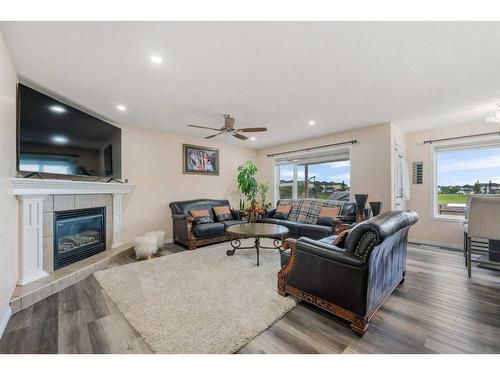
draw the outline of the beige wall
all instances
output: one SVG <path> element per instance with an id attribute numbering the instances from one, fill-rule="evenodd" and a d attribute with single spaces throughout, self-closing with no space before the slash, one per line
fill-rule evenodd
<path id="1" fill-rule="evenodd" d="M 172 239 L 172 228 L 171 213 L 168 204 L 173 201 L 203 198 L 229 199 L 233 207 L 239 207 L 239 195 L 236 184 L 237 166 L 248 160 L 256 160 L 256 151 L 241 147 L 218 144 L 198 138 L 192 138 L 161 131 L 124 127 L 122 134 L 122 154 L 123 178 L 128 178 L 129 182 L 137 185 L 134 193 L 124 198 L 123 215 L 123 238 L 125 242 L 133 241 L 134 237 L 152 230 L 163 230 L 167 232 L 167 238 Z M 220 149 L 220 176 L 213 176 L 187 175 L 182 173 L 182 143 L 216 147 Z"/>
<path id="2" fill-rule="evenodd" d="M 18 275 L 18 248 L 17 225 L 17 203 L 11 192 L 10 178 L 15 175 L 16 165 L 16 87 L 17 77 L 1 33 L 0 34 L 0 325 L 5 321 L 10 299 L 16 284 Z"/>
<path id="3" fill-rule="evenodd" d="M 259 150 L 257 165 L 259 169 L 258 174 L 258 180 L 273 183 L 274 175 L 274 158 L 265 156 L 268 154 L 334 143 L 338 143 L 355 139 L 359 142 L 351 147 L 351 177 L 352 193 L 369 193 L 368 201 L 383 201 L 383 211 L 390 209 L 391 205 L 392 174 L 391 170 L 392 144 L 391 136 L 393 129 L 392 124 L 386 123 L 355 130 L 343 132 L 286 144 Z M 272 190 L 270 191 L 268 199 L 274 199 Z"/>
<path id="4" fill-rule="evenodd" d="M 410 239 L 419 242 L 427 242 L 461 248 L 463 241 L 463 228 L 462 224 L 458 222 L 437 220 L 433 218 L 432 206 L 433 186 L 433 171 L 431 146 L 422 144 L 426 140 L 444 138 L 490 132 L 498 131 L 498 125 L 492 124 L 472 124 L 472 125 L 448 127 L 411 133 L 407 133 L 406 137 L 408 153 L 408 161 L 411 167 L 412 162 L 417 161 L 423 161 L 423 184 L 419 185 L 411 185 L 411 197 L 407 204 L 408 208 L 419 212 L 419 221 L 414 227 L 410 233 Z"/>

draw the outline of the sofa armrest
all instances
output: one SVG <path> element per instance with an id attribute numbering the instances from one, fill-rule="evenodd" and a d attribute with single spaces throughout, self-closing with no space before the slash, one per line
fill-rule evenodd
<path id="1" fill-rule="evenodd" d="M 173 235 L 175 241 L 184 242 L 188 241 L 192 238 L 193 234 L 192 233 L 193 217 L 189 215 L 185 214 L 172 214 L 173 224 Z"/>
<path id="2" fill-rule="evenodd" d="M 186 214 L 172 214 L 172 219 L 175 220 L 184 220 L 189 216 Z"/>
<path id="3" fill-rule="evenodd" d="M 340 215 L 339 218 L 341 218 L 342 222 L 347 224 L 351 224 L 355 222 L 356 220 L 356 215 Z"/>
<path id="4" fill-rule="evenodd" d="M 276 208 L 268 208 L 264 209 L 264 218 L 272 218 L 276 210 Z"/>
<path id="5" fill-rule="evenodd" d="M 365 266 L 366 262 L 362 259 L 358 257 L 346 252 L 345 250 L 334 245 L 331 245 L 304 237 L 301 237 L 297 242 L 297 248 L 302 251 L 322 257 L 331 261 L 342 263 L 353 266 L 360 267 Z"/>
<path id="6" fill-rule="evenodd" d="M 233 219 L 238 220 L 242 220 L 242 213 L 243 211 L 236 209 L 231 209 L 231 214 L 232 212 Z"/>

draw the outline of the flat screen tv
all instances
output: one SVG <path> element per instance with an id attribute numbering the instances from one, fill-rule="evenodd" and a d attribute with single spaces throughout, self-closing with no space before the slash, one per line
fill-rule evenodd
<path id="1" fill-rule="evenodd" d="M 32 172 L 62 175 L 87 176 L 94 176 L 121 179 L 121 129 L 53 98 L 19 83 L 18 90 L 18 153 L 17 164 L 19 172 Z"/>

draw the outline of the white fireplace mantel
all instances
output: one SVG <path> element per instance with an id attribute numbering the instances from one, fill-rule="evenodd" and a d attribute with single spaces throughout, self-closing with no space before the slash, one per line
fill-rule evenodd
<path id="1" fill-rule="evenodd" d="M 122 246 L 121 237 L 122 211 L 121 206 L 123 194 L 132 193 L 135 188 L 133 184 L 110 183 L 45 179 L 12 178 L 12 193 L 18 197 L 20 203 L 20 272 L 19 285 L 24 285 L 48 275 L 43 269 L 43 200 L 49 195 L 111 194 L 113 197 L 113 229 L 112 248 Z"/>
<path id="2" fill-rule="evenodd" d="M 132 193 L 136 186 L 132 184 L 124 184 L 112 182 L 108 183 L 100 182 L 78 181 L 47 179 L 15 178 L 12 178 L 12 187 L 14 195 L 47 195 L 70 194 L 121 194 Z"/>

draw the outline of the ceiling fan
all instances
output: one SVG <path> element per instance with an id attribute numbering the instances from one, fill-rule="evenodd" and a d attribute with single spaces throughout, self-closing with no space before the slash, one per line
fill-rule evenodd
<path id="1" fill-rule="evenodd" d="M 208 139 L 224 134 L 230 134 L 235 137 L 241 140 L 247 140 L 248 137 L 240 133 L 260 132 L 267 131 L 267 127 L 262 127 L 244 128 L 236 129 L 234 128 L 235 120 L 230 114 L 224 114 L 224 126 L 219 129 L 217 128 L 208 127 L 196 125 L 187 125 L 190 127 L 212 130 L 217 131 L 217 133 L 203 138 Z"/>

